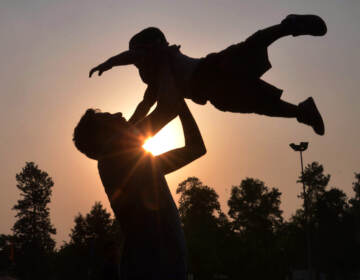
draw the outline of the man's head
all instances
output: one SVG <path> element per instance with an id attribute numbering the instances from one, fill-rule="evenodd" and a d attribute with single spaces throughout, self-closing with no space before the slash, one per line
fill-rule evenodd
<path id="1" fill-rule="evenodd" d="M 97 160 L 104 156 L 105 154 L 111 152 L 107 149 L 112 149 L 108 145 L 114 146 L 111 140 L 116 139 L 118 148 L 126 145 L 121 145 L 133 140 L 134 133 L 132 133 L 131 125 L 123 118 L 121 113 L 112 114 L 108 113 L 104 113 L 96 109 L 88 109 L 82 117 L 74 130 L 73 139 L 75 145 L 79 151 L 80 151 L 90 158 Z"/>
<path id="2" fill-rule="evenodd" d="M 151 47 L 158 46 L 168 46 L 169 44 L 167 41 L 165 36 L 161 30 L 155 27 L 149 27 L 145 29 L 134 35 L 131 39 L 129 43 L 129 49 L 131 50 L 135 50 L 141 48 Z"/>

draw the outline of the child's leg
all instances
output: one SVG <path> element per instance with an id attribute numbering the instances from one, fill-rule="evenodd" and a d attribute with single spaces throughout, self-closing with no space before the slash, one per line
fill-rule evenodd
<path id="1" fill-rule="evenodd" d="M 281 24 L 277 24 L 264 29 L 258 31 L 251 36 L 246 40 L 246 42 L 252 44 L 257 47 L 266 48 L 274 42 L 279 39 L 286 36 L 291 35 L 291 32 L 289 28 L 285 25 Z"/>
<path id="2" fill-rule="evenodd" d="M 214 106 L 221 110 L 242 113 L 255 113 L 272 117 L 295 118 L 301 123 L 311 126 L 317 134 L 322 135 L 324 134 L 324 124 L 321 116 L 316 106 L 314 101 L 311 97 L 302 102 L 297 105 L 292 104 L 281 99 L 282 92 L 283 91 L 260 79 L 254 80 L 243 80 L 240 88 L 231 87 L 230 83 L 225 85 L 226 92 L 233 94 L 226 94 L 218 95 L 210 101 Z"/>
<path id="3" fill-rule="evenodd" d="M 261 109 L 255 112 L 256 113 L 273 117 L 297 118 L 299 122 L 306 124 L 312 127 L 317 134 L 322 135 L 324 134 L 324 124 L 321 116 L 312 98 L 311 97 L 297 105 L 295 105 L 279 99 L 278 102 L 270 103 L 265 103 L 265 106 L 262 106 Z"/>
<path id="4" fill-rule="evenodd" d="M 246 40 L 247 42 L 252 43 L 258 46 L 267 48 L 270 45 L 275 41 L 281 38 L 289 35 L 298 36 L 303 35 L 322 36 L 326 34 L 327 28 L 325 23 L 319 16 L 313 15 L 289 15 L 279 24 L 260 30 L 255 33 Z"/>
<path id="5" fill-rule="evenodd" d="M 263 107 L 260 114 L 267 115 L 265 116 L 277 117 L 292 118 L 296 118 L 298 114 L 298 106 L 287 102 L 280 99 L 279 101 L 274 104 L 274 103 L 269 106 Z"/>

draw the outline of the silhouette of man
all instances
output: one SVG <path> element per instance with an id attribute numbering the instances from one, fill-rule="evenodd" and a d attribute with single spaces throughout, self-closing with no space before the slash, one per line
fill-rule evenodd
<path id="1" fill-rule="evenodd" d="M 195 121 L 185 102 L 181 101 L 177 109 L 182 124 L 186 146 L 155 156 L 145 151 L 142 146 L 146 137 L 144 135 L 152 134 L 159 130 L 166 123 L 152 119 L 147 118 L 134 125 L 124 119 L 120 113 L 112 114 L 88 109 L 74 130 L 74 141 L 77 148 L 87 156 L 98 161 L 98 168 L 101 179 L 112 208 L 125 236 L 125 242 L 121 269 L 122 279 L 163 279 L 186 280 L 185 241 L 177 209 L 164 176 L 188 164 L 206 153 L 206 149 L 199 130 Z M 166 67 L 166 73 L 162 73 L 162 90 L 169 91 L 176 90 L 169 69 Z"/>
<path id="2" fill-rule="evenodd" d="M 120 280 L 120 276 L 119 261 L 121 259 L 120 254 L 120 248 L 118 243 L 117 242 L 110 240 L 112 241 L 107 242 L 104 247 L 104 253 L 105 257 L 103 265 L 102 274 L 103 272 L 103 278 L 101 279 L 108 280 Z"/>

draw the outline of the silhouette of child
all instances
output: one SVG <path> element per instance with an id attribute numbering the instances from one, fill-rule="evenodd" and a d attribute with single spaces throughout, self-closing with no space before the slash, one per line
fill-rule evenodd
<path id="1" fill-rule="evenodd" d="M 133 64 L 138 68 L 141 79 L 148 85 L 143 99 L 139 104 L 129 121 L 135 123 L 144 118 L 156 101 L 157 105 L 152 114 L 163 117 L 168 122 L 175 117 L 173 106 L 182 98 L 188 98 L 199 104 L 204 104 L 208 101 L 221 111 L 226 111 L 242 113 L 253 113 L 275 117 L 295 118 L 301 123 L 311 126 L 317 134 L 323 135 L 325 130 L 323 120 L 311 96 L 297 105 L 289 103 L 281 99 L 282 91 L 259 78 L 271 67 L 268 57 L 267 48 L 275 41 L 287 35 L 298 36 L 302 35 L 323 36 L 327 31 L 326 23 L 317 15 L 289 15 L 279 24 L 258 31 L 241 43 L 235 44 L 217 53 L 208 54 L 205 58 L 191 58 L 180 52 L 180 46 L 173 45 L 169 46 L 164 34 L 158 28 L 152 27 L 147 28 L 132 37 L 129 43 L 129 50 L 121 53 L 109 59 L 91 70 L 88 77 L 97 71 L 99 75 L 115 66 Z M 158 90 L 158 64 L 162 61 L 164 56 L 168 56 L 170 65 L 180 96 L 167 96 Z"/>
<path id="2" fill-rule="evenodd" d="M 146 152 L 142 146 L 145 139 L 144 135 L 156 133 L 166 123 L 157 121 L 149 116 L 134 125 L 123 118 L 121 113 L 111 114 L 89 109 L 80 120 L 74 131 L 74 142 L 77 148 L 88 157 L 98 161 L 99 174 L 112 208 L 124 234 L 124 245 L 120 269 L 121 279 L 173 280 L 186 280 L 185 241 L 180 221 L 180 217 L 164 176 L 186 165 L 205 154 L 206 150 L 201 134 L 191 113 L 183 100 L 178 102 L 175 112 L 178 114 L 183 127 L 185 142 L 185 146 L 156 156 Z M 166 91 L 170 94 L 176 94 L 177 89 L 170 74 L 170 69 L 160 72 L 162 79 L 160 90 Z M 114 273 L 111 266 L 109 273 Z M 151 132 L 145 131 L 151 127 Z"/>

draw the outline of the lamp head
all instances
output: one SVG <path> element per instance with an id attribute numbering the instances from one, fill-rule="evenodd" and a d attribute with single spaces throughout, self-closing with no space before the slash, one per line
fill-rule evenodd
<path id="1" fill-rule="evenodd" d="M 295 151 L 305 151 L 308 147 L 308 142 L 302 142 L 298 145 L 294 144 L 296 143 L 291 143 L 289 146 Z"/>

